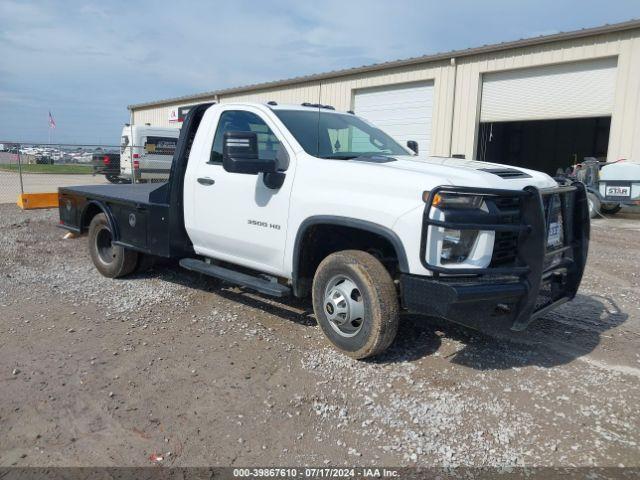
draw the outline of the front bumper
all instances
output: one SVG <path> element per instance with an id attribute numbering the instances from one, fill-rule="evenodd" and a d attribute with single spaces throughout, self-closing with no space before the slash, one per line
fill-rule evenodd
<path id="1" fill-rule="evenodd" d="M 585 187 L 580 182 L 555 188 L 541 190 L 531 187 L 517 193 L 520 215 L 504 217 L 498 215 L 488 216 L 488 223 L 436 222 L 430 219 L 430 201 L 425 209 L 421 257 L 424 266 L 434 272 L 432 277 L 403 274 L 400 279 L 401 297 L 404 306 L 411 311 L 445 318 L 475 327 L 492 316 L 508 316 L 513 330 L 523 330 L 532 321 L 559 305 L 575 297 L 583 274 L 587 256 L 590 224 Z M 494 265 L 481 269 L 460 269 L 430 265 L 425 260 L 427 229 L 431 226 L 458 229 L 475 229 L 514 233 L 514 259 L 507 264 Z M 480 190 L 451 187 L 440 187 L 431 192 L 432 196 L 439 191 L 473 193 L 499 199 L 501 195 L 513 197 L 515 192 L 498 190 Z M 550 247 L 546 244 L 552 215 L 562 215 L 562 244 Z"/>

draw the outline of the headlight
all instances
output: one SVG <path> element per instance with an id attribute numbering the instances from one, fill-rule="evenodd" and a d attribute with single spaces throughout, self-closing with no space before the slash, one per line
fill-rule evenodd
<path id="1" fill-rule="evenodd" d="M 483 197 L 481 196 L 470 194 L 465 194 L 441 192 L 434 194 L 432 202 L 432 206 L 441 209 L 480 209 L 483 204 Z M 429 198 L 429 192 L 424 192 L 423 199 L 427 203 Z"/>
<path id="2" fill-rule="evenodd" d="M 451 267 L 475 267 L 484 268 L 491 262 L 495 233 L 491 231 L 487 231 L 455 228 L 455 223 L 478 223 L 474 220 L 490 212 L 485 201 L 485 196 L 472 193 L 449 192 L 441 190 L 431 197 L 429 192 L 424 193 L 423 198 L 426 203 L 431 202 L 430 219 L 439 222 L 454 222 L 450 227 L 429 225 L 428 235 L 429 247 L 427 251 L 427 259 L 430 264 Z"/>
<path id="3" fill-rule="evenodd" d="M 479 233 L 479 230 L 464 230 L 444 229 L 440 263 L 442 264 L 461 263 L 465 261 L 469 256 L 474 246 Z"/>

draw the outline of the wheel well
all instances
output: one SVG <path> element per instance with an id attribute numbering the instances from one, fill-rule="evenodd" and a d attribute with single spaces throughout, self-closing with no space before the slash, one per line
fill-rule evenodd
<path id="1" fill-rule="evenodd" d="M 87 231 L 90 224 L 93 218 L 98 214 L 103 213 L 103 209 L 98 205 L 94 203 L 90 203 L 85 209 L 82 215 L 80 224 L 80 228 L 81 232 L 85 233 Z"/>
<path id="2" fill-rule="evenodd" d="M 378 258 L 390 274 L 392 278 L 396 278 L 404 258 L 404 252 L 399 252 L 387 235 L 363 228 L 332 224 L 314 224 L 305 229 L 301 236 L 296 242 L 296 260 L 294 264 L 294 291 L 296 296 L 305 297 L 309 295 L 314 275 L 320 262 L 330 254 L 344 250 L 360 250 L 365 251 Z"/>

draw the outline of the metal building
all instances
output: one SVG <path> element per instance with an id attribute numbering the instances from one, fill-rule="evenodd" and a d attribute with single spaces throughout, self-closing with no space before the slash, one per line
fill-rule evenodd
<path id="1" fill-rule="evenodd" d="M 334 105 L 339 110 L 352 110 L 370 120 L 404 143 L 407 139 L 418 140 L 421 153 L 444 156 L 456 155 L 523 166 L 553 173 L 587 157 L 597 157 L 611 161 L 623 158 L 640 160 L 640 19 L 628 22 L 413 58 L 259 84 L 221 90 L 129 106 L 132 123 L 162 126 L 178 125 L 189 105 L 207 101 L 275 101 L 279 103 L 297 103 L 308 102 Z"/>

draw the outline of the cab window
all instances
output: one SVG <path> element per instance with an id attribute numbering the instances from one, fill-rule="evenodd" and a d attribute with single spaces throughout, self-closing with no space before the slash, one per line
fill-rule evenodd
<path id="1" fill-rule="evenodd" d="M 264 121 L 257 115 L 253 113 L 245 111 L 236 111 L 230 110 L 222 113 L 220 117 L 215 135 L 209 162 L 221 164 L 223 156 L 223 137 L 225 132 L 230 131 L 257 132 L 258 147 L 260 158 L 265 160 L 276 159 L 277 152 L 280 145 L 279 141 L 275 135 Z"/>

